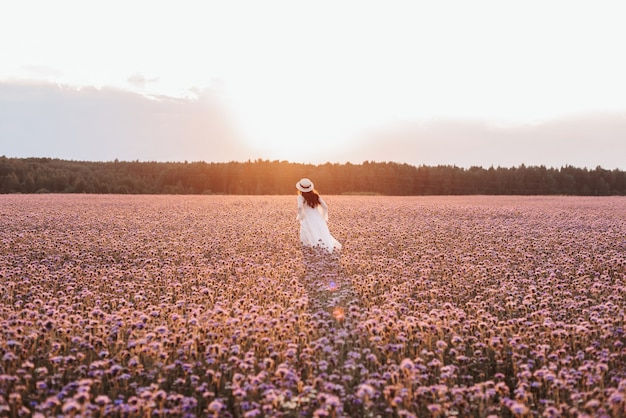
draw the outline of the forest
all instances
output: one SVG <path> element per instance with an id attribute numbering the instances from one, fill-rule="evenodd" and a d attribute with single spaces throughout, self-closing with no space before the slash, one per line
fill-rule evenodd
<path id="1" fill-rule="evenodd" d="M 295 184 L 302 176 L 312 179 L 321 194 L 418 195 L 580 195 L 591 196 L 626 195 L 626 172 L 617 169 L 609 170 L 598 167 L 591 169 L 569 166 L 550 168 L 543 166 L 491 167 L 419 166 L 391 162 L 327 163 L 318 165 L 256 159 L 243 162 L 162 162 L 116 161 L 102 162 L 66 160 L 47 158 L 11 158 L 0 155 L 0 193 L 84 193 L 107 194 L 218 194 L 263 195 L 296 194 Z"/>

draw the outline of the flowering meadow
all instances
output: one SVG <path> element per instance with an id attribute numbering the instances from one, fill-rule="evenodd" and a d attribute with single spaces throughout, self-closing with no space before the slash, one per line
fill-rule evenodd
<path id="1" fill-rule="evenodd" d="M 300 247 L 294 196 L 145 196 L 81 195 L 1 195 L 0 203 L 0 416 L 223 417 L 545 417 L 626 416 L 626 197 L 414 197 L 324 196 L 330 210 L 330 231 L 344 246 L 339 254 Z"/>

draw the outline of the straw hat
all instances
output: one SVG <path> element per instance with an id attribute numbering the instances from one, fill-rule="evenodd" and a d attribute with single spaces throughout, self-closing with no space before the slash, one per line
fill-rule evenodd
<path id="1" fill-rule="evenodd" d="M 296 187 L 299 191 L 304 192 L 309 192 L 313 191 L 314 187 L 313 183 L 307 178 L 302 178 L 297 184 L 296 182 Z"/>

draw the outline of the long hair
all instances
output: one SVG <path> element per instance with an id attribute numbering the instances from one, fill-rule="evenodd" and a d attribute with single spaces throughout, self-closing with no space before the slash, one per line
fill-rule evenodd
<path id="1" fill-rule="evenodd" d="M 314 189 L 313 191 L 305 192 L 301 192 L 301 194 L 308 205 L 313 208 L 317 207 L 320 203 L 320 200 L 319 195 Z"/>

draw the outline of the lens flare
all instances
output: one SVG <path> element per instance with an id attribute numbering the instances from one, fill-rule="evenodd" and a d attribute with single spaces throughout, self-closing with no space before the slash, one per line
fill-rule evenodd
<path id="1" fill-rule="evenodd" d="M 343 308 L 339 306 L 338 306 L 334 308 L 332 314 L 335 319 L 339 321 L 342 321 L 345 317 L 345 312 Z"/>

